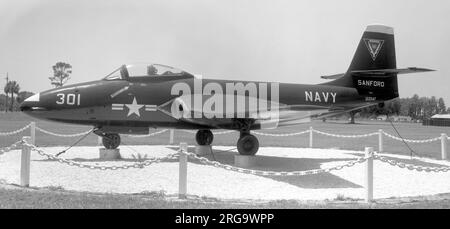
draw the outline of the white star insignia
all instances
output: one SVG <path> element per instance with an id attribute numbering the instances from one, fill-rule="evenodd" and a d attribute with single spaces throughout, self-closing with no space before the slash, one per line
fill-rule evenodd
<path id="1" fill-rule="evenodd" d="M 134 97 L 132 104 L 123 104 L 129 108 L 129 113 L 128 111 L 127 117 L 133 114 L 135 114 L 140 117 L 140 114 L 139 109 L 140 109 L 145 106 L 143 105 L 137 104 L 136 98 Z"/>

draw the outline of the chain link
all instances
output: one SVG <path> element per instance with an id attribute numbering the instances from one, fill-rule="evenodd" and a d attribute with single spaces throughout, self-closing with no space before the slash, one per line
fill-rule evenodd
<path id="1" fill-rule="evenodd" d="M 146 134 L 148 135 L 126 135 L 126 136 L 134 138 L 144 138 L 153 136 L 161 134 L 168 131 L 168 129 L 164 129 L 162 130 L 157 132 Z"/>
<path id="2" fill-rule="evenodd" d="M 378 135 L 378 132 L 371 133 L 367 134 L 357 135 L 341 135 L 328 133 L 313 129 L 311 130 L 317 133 L 328 136 L 340 138 L 361 138 L 368 137 L 376 135 Z"/>
<path id="3" fill-rule="evenodd" d="M 116 166 L 109 166 L 89 165 L 81 163 L 71 160 L 60 158 L 50 154 L 46 153 L 42 150 L 31 144 L 25 143 L 22 144 L 25 146 L 27 146 L 31 148 L 31 150 L 36 152 L 40 155 L 48 158 L 49 159 L 58 161 L 60 163 L 66 164 L 70 166 L 73 166 L 81 168 L 85 168 L 95 170 L 117 170 L 122 169 L 139 168 L 143 168 L 155 163 L 159 163 L 165 160 L 169 160 L 176 159 L 179 157 L 178 152 L 173 154 L 171 154 L 165 157 L 148 159 L 142 162 L 138 162 L 133 164 L 128 165 Z"/>
<path id="4" fill-rule="evenodd" d="M 43 133 L 59 137 L 67 137 L 65 138 L 73 137 L 77 137 L 82 136 L 87 134 L 92 131 L 90 130 L 89 130 L 85 132 L 73 134 L 61 134 L 48 131 L 37 126 L 36 125 L 36 130 L 43 132 Z"/>
<path id="5" fill-rule="evenodd" d="M 40 155 L 67 165 L 95 170 L 114 170 L 136 168 L 143 168 L 155 163 L 159 163 L 165 160 L 174 160 L 178 159 L 180 154 L 184 154 L 191 158 L 199 161 L 204 164 L 227 170 L 241 173 L 265 176 L 300 176 L 317 174 L 322 173 L 327 173 L 333 171 L 340 170 L 346 167 L 351 167 L 359 163 L 365 162 L 370 157 L 361 157 L 355 160 L 349 161 L 345 164 L 329 168 L 301 171 L 282 172 L 270 171 L 266 171 L 247 169 L 224 164 L 222 164 L 216 161 L 211 161 L 204 157 L 200 157 L 193 153 L 185 152 L 181 150 L 173 154 L 160 158 L 154 158 L 128 165 L 116 166 L 110 166 L 88 165 L 66 159 L 60 158 L 50 154 L 46 153 L 32 144 L 26 143 L 21 140 L 8 147 L 0 148 L 0 155 L 15 149 L 19 146 L 28 146 L 31 150 L 36 152 Z M 423 171 L 428 172 L 446 172 L 450 171 L 450 167 L 443 166 L 441 167 L 431 167 L 408 164 L 377 155 L 373 155 L 373 160 L 378 160 L 384 163 L 404 169 L 414 170 L 421 172 Z"/>
<path id="6" fill-rule="evenodd" d="M 340 170 L 346 167 L 351 167 L 356 164 L 361 163 L 367 160 L 367 158 L 363 157 L 357 159 L 349 162 L 343 165 L 336 166 L 331 168 L 319 169 L 303 171 L 280 172 L 272 171 L 268 171 L 254 170 L 236 167 L 229 165 L 222 164 L 216 161 L 211 161 L 204 157 L 200 157 L 193 153 L 185 152 L 179 152 L 187 155 L 187 156 L 199 161 L 204 164 L 209 165 L 227 170 L 241 173 L 257 175 L 266 176 L 300 176 L 317 174 L 330 172 L 334 170 Z"/>
<path id="7" fill-rule="evenodd" d="M 15 143 L 7 147 L 0 148 L 0 155 L 3 155 L 5 153 L 9 152 L 9 151 L 17 149 L 17 147 L 21 146 L 23 143 L 23 141 L 21 140 L 19 141 L 18 141 Z"/>
<path id="8" fill-rule="evenodd" d="M 323 132 L 318 130 L 312 129 L 313 132 L 324 135 L 333 137 L 344 138 L 361 138 L 373 136 L 379 134 L 378 132 L 371 133 L 367 134 L 357 135 L 342 135 Z M 395 140 L 408 142 L 413 143 L 427 143 L 441 140 L 441 137 L 432 138 L 423 140 L 403 139 L 399 137 L 394 136 L 384 131 L 382 131 L 384 135 L 391 138 Z M 85 132 L 73 134 L 61 134 L 52 132 L 41 128 L 36 125 L 36 130 L 43 132 L 43 133 L 59 137 L 77 137 L 85 135 L 90 132 L 90 130 Z M 301 132 L 291 133 L 273 134 L 254 131 L 256 135 L 277 137 L 281 137 L 301 135 L 309 133 L 312 130 L 306 130 Z M 8 132 L 3 132 L 5 133 L 0 132 L 0 136 L 5 136 L 14 135 L 24 131 L 30 127 L 31 123 L 22 128 L 14 131 Z M 160 131 L 146 135 L 126 135 L 135 138 L 142 138 L 149 137 L 161 134 L 167 131 L 169 131 L 166 129 Z M 232 133 L 235 130 L 226 130 L 228 131 L 215 132 L 216 135 Z M 195 133 L 198 131 L 192 130 L 180 130 L 188 133 Z M 447 136 L 447 139 L 450 140 L 450 136 Z"/>
<path id="9" fill-rule="evenodd" d="M 408 142 L 413 143 L 427 143 L 437 141 L 441 139 L 441 137 L 432 138 L 430 139 L 420 140 L 404 139 L 392 135 L 383 131 L 383 134 L 395 140 Z"/>
<path id="10" fill-rule="evenodd" d="M 182 130 L 180 131 L 193 134 L 197 133 L 197 131 L 189 130 Z"/>
<path id="11" fill-rule="evenodd" d="M 281 137 L 293 136 L 306 134 L 310 132 L 310 130 L 307 130 L 305 131 L 293 133 L 276 134 L 265 133 L 261 132 L 253 131 L 254 134 L 264 136 Z"/>
<path id="12" fill-rule="evenodd" d="M 213 133 L 213 134 L 218 135 L 224 134 L 228 134 L 234 132 L 234 130 L 226 130 L 228 131 L 214 132 Z"/>
<path id="13" fill-rule="evenodd" d="M 31 123 L 27 125 L 20 129 L 14 131 L 8 132 L 0 132 L 0 136 L 8 136 L 17 134 L 24 131 L 30 127 L 31 125 Z"/>
<path id="14" fill-rule="evenodd" d="M 392 166 L 396 166 L 403 169 L 405 168 L 411 170 L 419 171 L 419 172 L 423 171 L 428 172 L 446 172 L 450 171 L 450 167 L 433 167 L 421 166 L 404 163 L 394 160 L 388 159 L 388 158 L 377 155 L 374 155 L 374 159 L 378 160 L 385 163 L 392 165 Z"/>

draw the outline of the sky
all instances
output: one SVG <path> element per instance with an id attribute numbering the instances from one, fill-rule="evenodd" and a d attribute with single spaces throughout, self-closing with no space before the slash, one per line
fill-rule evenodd
<path id="1" fill-rule="evenodd" d="M 309 1 L 289 0 L 149 0 L 0 0 L 0 88 L 5 86 L 7 72 L 11 80 L 16 80 L 24 91 L 37 92 L 52 88 L 48 77 L 52 76 L 52 66 L 59 61 L 70 63 L 74 69 L 68 84 L 100 79 L 124 63 L 143 62 L 158 63 L 173 66 L 194 74 L 199 74 L 206 78 L 268 81 L 289 83 L 316 84 L 326 82 L 319 76 L 346 72 L 366 25 L 377 23 L 394 27 L 396 39 L 397 67 L 423 67 L 439 70 L 434 72 L 398 76 L 400 97 L 410 97 L 414 95 L 443 97 L 450 106 L 450 0 L 385 0 L 381 1 L 367 0 L 313 0 Z"/>

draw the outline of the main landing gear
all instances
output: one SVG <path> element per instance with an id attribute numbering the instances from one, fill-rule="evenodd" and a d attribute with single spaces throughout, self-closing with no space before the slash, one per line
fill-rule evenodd
<path id="1" fill-rule="evenodd" d="M 120 135 L 116 133 L 103 133 L 98 136 L 102 137 L 102 142 L 105 148 L 108 149 L 115 149 L 120 145 L 121 141 Z"/>
<path id="2" fill-rule="evenodd" d="M 240 134 L 240 138 L 238 139 L 237 146 L 238 152 L 242 155 L 255 155 L 257 152 L 259 148 L 259 142 L 257 138 L 253 135 L 251 135 L 249 131 L 241 131 Z"/>
<path id="3" fill-rule="evenodd" d="M 212 132 L 211 131 L 206 129 L 207 130 L 198 130 L 195 137 L 196 137 L 196 141 L 198 145 L 211 145 L 211 144 L 213 141 L 214 137 Z"/>
<path id="4" fill-rule="evenodd" d="M 249 131 L 241 131 L 240 134 L 240 138 L 239 138 L 237 143 L 237 147 L 239 154 L 244 155 L 255 155 L 257 152 L 259 148 L 259 142 L 257 138 L 255 136 L 251 135 Z M 210 145 L 213 141 L 213 137 L 214 139 L 213 133 L 209 130 L 199 130 L 196 134 L 196 141 L 198 145 Z"/>

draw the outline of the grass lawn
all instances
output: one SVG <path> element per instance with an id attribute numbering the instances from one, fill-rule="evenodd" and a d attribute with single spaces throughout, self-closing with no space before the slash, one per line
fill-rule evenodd
<path id="1" fill-rule="evenodd" d="M 55 209 L 129 209 L 139 208 L 146 209 L 191 209 L 195 208 L 204 209 L 220 208 L 227 209 L 253 209 L 257 208 L 282 209 L 291 209 L 304 208 L 308 209 L 337 208 L 341 209 L 370 208 L 380 208 L 384 209 L 397 208 L 440 208 L 445 209 L 450 208 L 450 194 L 444 194 L 428 197 L 401 198 L 391 199 L 382 199 L 370 204 L 363 203 L 362 200 L 345 199 L 347 198 L 322 201 L 305 201 L 301 202 L 293 200 L 285 200 L 256 203 L 243 202 L 241 201 L 223 201 L 198 197 L 190 197 L 186 200 L 179 200 L 175 197 L 166 196 L 162 193 L 153 192 L 149 193 L 141 193 L 132 195 L 118 194 L 105 194 L 78 192 L 71 192 L 62 190 L 52 187 L 45 189 L 21 188 L 13 186 L 0 185 L 0 208 L 27 208 L 44 209 L 48 208 Z"/>

